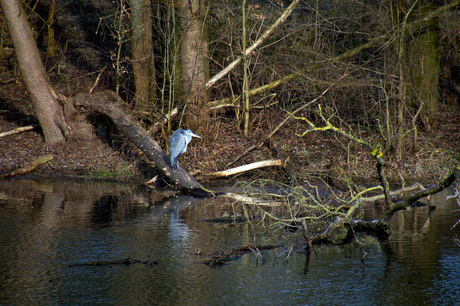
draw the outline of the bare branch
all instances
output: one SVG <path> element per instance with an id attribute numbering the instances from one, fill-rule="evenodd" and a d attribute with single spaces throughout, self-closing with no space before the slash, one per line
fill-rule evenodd
<path id="1" fill-rule="evenodd" d="M 242 166 L 226 170 L 207 174 L 196 177 L 196 179 L 200 180 L 209 179 L 213 179 L 223 177 L 228 177 L 228 176 L 240 173 L 249 171 L 260 168 L 272 166 L 281 166 L 283 165 L 281 159 L 276 159 L 278 160 L 269 160 L 257 162 Z"/>
<path id="2" fill-rule="evenodd" d="M 31 130 L 36 126 L 32 125 L 28 125 L 30 126 L 21 127 L 17 128 L 16 129 L 5 132 L 0 133 L 0 138 L 4 137 L 18 133 L 20 133 L 26 131 Z"/>
<path id="3" fill-rule="evenodd" d="M 396 29 L 374 38 L 365 43 L 343 53 L 333 58 L 334 61 L 341 61 L 354 56 L 362 51 L 372 47 L 385 40 L 389 39 L 394 33 Z M 433 18 L 435 18 L 446 11 L 460 4 L 460 0 L 456 0 L 430 13 L 422 19 L 416 20 L 410 23 L 406 24 L 406 27 L 412 31 L 423 25 L 423 23 Z M 300 76 L 301 72 L 297 71 L 292 73 L 270 83 L 248 91 L 250 96 L 259 94 L 265 91 L 273 89 Z M 220 72 L 210 79 L 206 85 L 207 89 L 211 87 L 214 83 L 229 72 L 241 61 L 242 57 L 238 57 L 235 61 L 230 64 Z M 223 104 L 231 102 L 233 98 L 231 97 L 211 102 L 210 103 L 212 109 L 216 109 Z M 321 64 L 317 63 L 312 63 L 308 69 L 311 70 L 318 68 Z"/>
<path id="4" fill-rule="evenodd" d="M 220 79 L 231 71 L 235 67 L 239 64 L 243 57 L 250 55 L 281 23 L 283 23 L 292 12 L 295 7 L 301 0 L 294 0 L 289 6 L 286 10 L 276 21 L 268 30 L 264 32 L 262 36 L 254 42 L 254 44 L 247 48 L 245 53 L 241 56 L 240 56 L 231 63 L 221 71 L 209 80 L 206 84 L 206 89 L 208 89 L 216 83 Z"/>

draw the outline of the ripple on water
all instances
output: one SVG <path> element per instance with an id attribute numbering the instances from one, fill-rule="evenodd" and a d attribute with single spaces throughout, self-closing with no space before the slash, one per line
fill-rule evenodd
<path id="1" fill-rule="evenodd" d="M 281 234 L 292 240 L 298 239 L 297 234 L 254 228 L 245 223 L 229 224 L 202 222 L 193 209 L 203 204 L 184 199 L 162 203 L 149 203 L 150 195 L 145 189 L 118 184 L 100 184 L 80 182 L 24 182 L 6 185 L 0 181 L 0 203 L 0 304 L 192 304 L 307 304 L 311 305 L 350 304 L 455 304 L 458 300 L 458 281 L 460 277 L 460 246 L 454 243 L 453 237 L 460 237 L 459 229 L 449 229 L 460 216 L 452 213 L 456 205 L 442 202 L 431 217 L 422 209 L 398 214 L 394 221 L 393 234 L 388 241 L 380 242 L 371 237 L 358 237 L 365 247 L 356 242 L 345 246 L 318 246 L 309 259 L 302 253 L 293 252 L 289 255 L 289 247 L 260 252 L 263 258 L 249 253 L 228 265 L 212 268 L 201 263 L 206 256 L 251 244 L 284 243 Z M 128 257 L 144 261 L 158 261 L 158 265 L 67 266 L 71 264 L 102 260 L 120 260 Z M 194 255 L 198 248 L 204 253 L 204 257 Z M 180 214 L 181 209 L 190 206 L 186 214 Z M 362 261 L 363 249 L 367 254 Z"/>

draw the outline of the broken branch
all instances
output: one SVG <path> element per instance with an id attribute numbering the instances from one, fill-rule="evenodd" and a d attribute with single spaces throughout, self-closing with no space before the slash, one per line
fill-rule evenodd
<path id="1" fill-rule="evenodd" d="M 242 166 L 222 171 L 197 176 L 196 180 L 214 179 L 222 177 L 228 177 L 228 176 L 249 171 L 260 168 L 272 166 L 282 166 L 282 161 L 279 159 L 275 160 L 269 160 L 257 162 Z"/>
<path id="2" fill-rule="evenodd" d="M 21 175 L 28 173 L 32 171 L 41 165 L 53 159 L 53 157 L 51 154 L 47 154 L 36 159 L 27 165 L 16 170 L 10 173 L 6 174 L 0 176 L 0 179 L 3 178 L 13 177 Z"/>
<path id="3" fill-rule="evenodd" d="M 0 133 L 0 138 L 3 137 L 9 136 L 15 134 L 30 130 L 31 130 L 36 127 L 34 125 L 31 125 L 23 127 L 16 128 L 16 129 L 5 132 Z"/>

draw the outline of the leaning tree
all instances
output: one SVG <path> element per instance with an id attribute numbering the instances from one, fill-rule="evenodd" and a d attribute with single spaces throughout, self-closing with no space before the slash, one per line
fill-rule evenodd
<path id="1" fill-rule="evenodd" d="M 48 145 L 65 141 L 65 137 L 70 136 L 71 130 L 64 117 L 63 109 L 58 101 L 58 95 L 50 84 L 36 44 L 33 35 L 29 22 L 20 2 L 16 0 L 0 0 L 0 6 L 7 23 L 9 32 L 13 43 L 19 66 L 22 79 L 29 94 L 37 117 L 43 132 L 46 144 Z"/>

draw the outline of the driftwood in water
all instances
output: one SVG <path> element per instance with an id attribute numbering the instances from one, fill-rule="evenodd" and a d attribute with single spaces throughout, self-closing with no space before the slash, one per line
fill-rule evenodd
<path id="1" fill-rule="evenodd" d="M 344 244 L 354 239 L 356 232 L 362 232 L 379 237 L 381 239 L 387 239 L 390 233 L 389 227 L 387 223 L 397 211 L 406 209 L 411 206 L 418 206 L 417 204 L 419 199 L 435 194 L 450 186 L 454 181 L 460 177 L 460 167 L 456 167 L 451 172 L 444 180 L 432 188 L 420 190 L 408 196 L 397 202 L 381 216 L 379 220 L 372 221 L 350 220 L 350 218 L 343 218 L 337 217 L 322 234 L 316 235 L 312 240 L 314 244 L 323 243 Z M 401 194 L 397 190 L 394 194 Z M 417 187 L 417 185 L 413 185 L 412 187 Z M 431 210 L 435 208 L 430 206 Z"/>
<path id="2" fill-rule="evenodd" d="M 53 159 L 53 157 L 50 153 L 46 155 L 42 156 L 34 160 L 25 166 L 15 170 L 13 172 L 5 174 L 0 176 L 0 178 L 4 178 L 13 177 L 21 175 L 28 173 L 32 171 L 41 165 Z"/>
<path id="3" fill-rule="evenodd" d="M 132 259 L 128 257 L 128 258 L 118 260 L 106 261 L 107 260 L 93 261 L 85 262 L 83 263 L 69 264 L 68 267 L 87 266 L 99 266 L 118 265 L 127 265 L 139 263 L 144 265 L 149 266 L 157 265 L 158 263 L 159 262 L 147 260 L 149 261 L 144 261 L 133 259 Z"/>
<path id="4" fill-rule="evenodd" d="M 283 247 L 283 245 L 270 245 L 266 246 L 248 246 L 242 247 L 238 249 L 233 250 L 227 253 L 213 254 L 212 253 L 211 258 L 200 262 L 206 265 L 213 266 L 218 266 L 227 264 L 232 262 L 238 259 L 243 255 L 249 253 L 257 253 L 261 250 L 269 250 Z M 195 255 L 203 256 L 202 252 Z"/>
<path id="5" fill-rule="evenodd" d="M 390 195 L 393 202 L 396 202 L 403 198 L 403 195 L 418 190 L 427 190 L 424 186 L 419 183 L 415 183 L 410 186 L 404 187 L 394 191 L 390 191 Z M 372 196 L 360 198 L 360 202 L 365 203 L 375 203 L 375 204 L 384 199 L 385 196 L 382 194 Z M 375 186 L 362 191 L 362 193 L 365 193 L 379 191 L 383 191 L 383 187 L 381 186 Z"/>
<path id="6" fill-rule="evenodd" d="M 74 106 L 78 108 L 85 108 L 89 110 L 103 114 L 111 118 L 115 125 L 137 146 L 154 165 L 157 170 L 183 189 L 191 191 L 205 190 L 187 171 L 171 167 L 168 156 L 166 155 L 158 144 L 137 121 L 134 115 L 125 108 L 121 98 L 110 90 L 103 93 L 93 94 L 81 93 L 74 97 L 73 102 Z"/>
<path id="7" fill-rule="evenodd" d="M 369 222 L 359 221 L 345 222 L 338 220 L 334 222 L 335 228 L 330 227 L 327 231 L 322 234 L 309 238 L 305 230 L 305 225 L 303 222 L 304 231 L 303 235 L 306 243 L 293 243 L 284 238 L 289 244 L 291 249 L 288 255 L 294 250 L 300 250 L 309 256 L 315 245 L 332 244 L 340 245 L 348 243 L 354 239 L 355 239 L 355 232 L 363 232 L 380 238 L 381 239 L 387 239 L 389 235 L 389 227 L 385 224 L 380 224 L 377 222 Z M 232 250 L 229 252 L 216 253 L 212 254 L 206 259 L 199 262 L 206 265 L 213 266 L 217 266 L 226 265 L 235 261 L 245 254 L 252 253 L 258 256 L 261 256 L 260 251 L 265 250 L 270 250 L 288 247 L 281 244 L 279 245 L 253 246 L 247 246 Z M 201 256 L 206 256 L 199 251 L 196 255 Z M 344 231 L 336 232 L 336 228 Z"/>
<path id="8" fill-rule="evenodd" d="M 381 223 L 376 221 L 348 220 L 337 218 L 334 222 L 330 224 L 328 228 L 322 233 L 315 235 L 311 238 L 311 242 L 313 245 L 326 244 L 330 244 L 341 245 L 349 243 L 355 239 L 355 233 L 359 232 L 363 232 L 369 235 L 374 236 L 382 240 L 388 239 L 390 232 L 389 226 L 385 223 Z"/>

